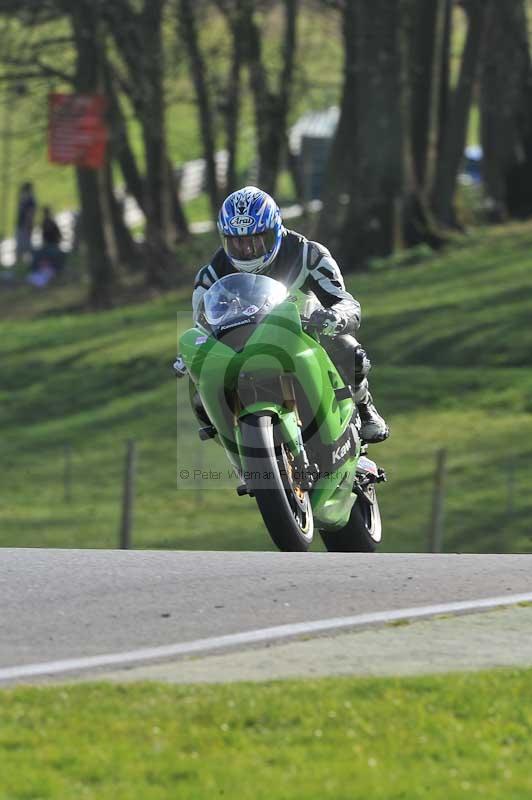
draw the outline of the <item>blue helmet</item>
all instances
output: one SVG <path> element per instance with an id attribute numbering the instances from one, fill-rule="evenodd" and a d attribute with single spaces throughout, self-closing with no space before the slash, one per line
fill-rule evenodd
<path id="1" fill-rule="evenodd" d="M 225 252 L 233 265 L 239 270 L 252 273 L 259 273 L 265 270 L 278 254 L 283 234 L 283 226 L 279 208 L 270 195 L 254 186 L 247 186 L 232 193 L 225 199 L 220 210 L 217 224 Z"/>

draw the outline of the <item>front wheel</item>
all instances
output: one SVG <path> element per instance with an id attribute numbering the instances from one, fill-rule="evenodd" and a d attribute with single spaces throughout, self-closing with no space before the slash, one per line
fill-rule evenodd
<path id="1" fill-rule="evenodd" d="M 382 539 L 382 528 L 381 517 L 375 487 L 371 486 L 359 495 L 352 508 L 348 522 L 343 528 L 335 531 L 321 531 L 321 536 L 328 552 L 374 552 Z"/>
<path id="2" fill-rule="evenodd" d="M 292 457 L 286 444 L 281 442 L 275 447 L 274 424 L 271 414 L 267 413 L 245 416 L 240 423 L 244 456 L 246 482 L 249 490 L 253 493 L 265 524 L 274 543 L 281 551 L 307 551 L 313 539 L 314 522 L 309 495 L 301 490 L 293 480 Z"/>

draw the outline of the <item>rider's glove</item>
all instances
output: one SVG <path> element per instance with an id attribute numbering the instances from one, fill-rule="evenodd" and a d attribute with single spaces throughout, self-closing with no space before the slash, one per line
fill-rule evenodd
<path id="1" fill-rule="evenodd" d="M 320 308 L 316 308 L 312 313 L 308 321 L 307 326 L 308 330 L 316 331 L 319 335 L 333 337 L 343 331 L 346 325 L 345 321 L 340 314 L 332 309 Z"/>
<path id="2" fill-rule="evenodd" d="M 178 355 L 175 362 L 173 362 L 173 368 L 177 378 L 183 378 L 187 373 L 187 369 L 184 361 L 182 357 Z"/>

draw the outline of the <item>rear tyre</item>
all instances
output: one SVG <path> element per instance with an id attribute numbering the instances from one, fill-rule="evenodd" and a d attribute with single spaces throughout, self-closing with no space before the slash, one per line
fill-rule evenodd
<path id="1" fill-rule="evenodd" d="M 247 488 L 253 493 L 266 527 L 275 545 L 282 551 L 307 551 L 313 539 L 314 524 L 312 510 L 308 493 L 302 492 L 292 480 L 291 456 L 286 445 L 282 441 L 275 445 L 274 424 L 271 414 L 247 415 L 240 423 L 244 451 L 245 473 Z"/>
<path id="2" fill-rule="evenodd" d="M 328 552 L 374 552 L 382 539 L 382 528 L 380 512 L 376 495 L 375 487 L 372 486 L 365 490 L 363 494 L 359 495 L 353 507 L 347 524 L 341 529 L 334 531 L 319 531 Z"/>

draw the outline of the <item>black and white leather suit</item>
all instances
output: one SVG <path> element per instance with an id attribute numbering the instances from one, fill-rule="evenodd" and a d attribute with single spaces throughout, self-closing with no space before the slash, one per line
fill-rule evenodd
<path id="1" fill-rule="evenodd" d="M 371 365 L 365 352 L 354 335 L 360 326 L 361 310 L 359 302 L 346 290 L 340 268 L 328 250 L 323 245 L 308 240 L 298 233 L 285 229 L 278 255 L 265 272 L 269 276 L 283 283 L 289 291 L 298 290 L 314 294 L 321 305 L 325 308 L 334 310 L 341 320 L 341 332 L 332 337 L 323 336 L 320 340 L 347 383 L 354 387 L 356 403 L 363 403 L 368 393 L 367 375 Z M 210 264 L 199 270 L 195 280 L 192 302 L 194 319 L 197 318 L 201 297 L 219 278 L 238 272 L 221 247 L 215 254 Z"/>

